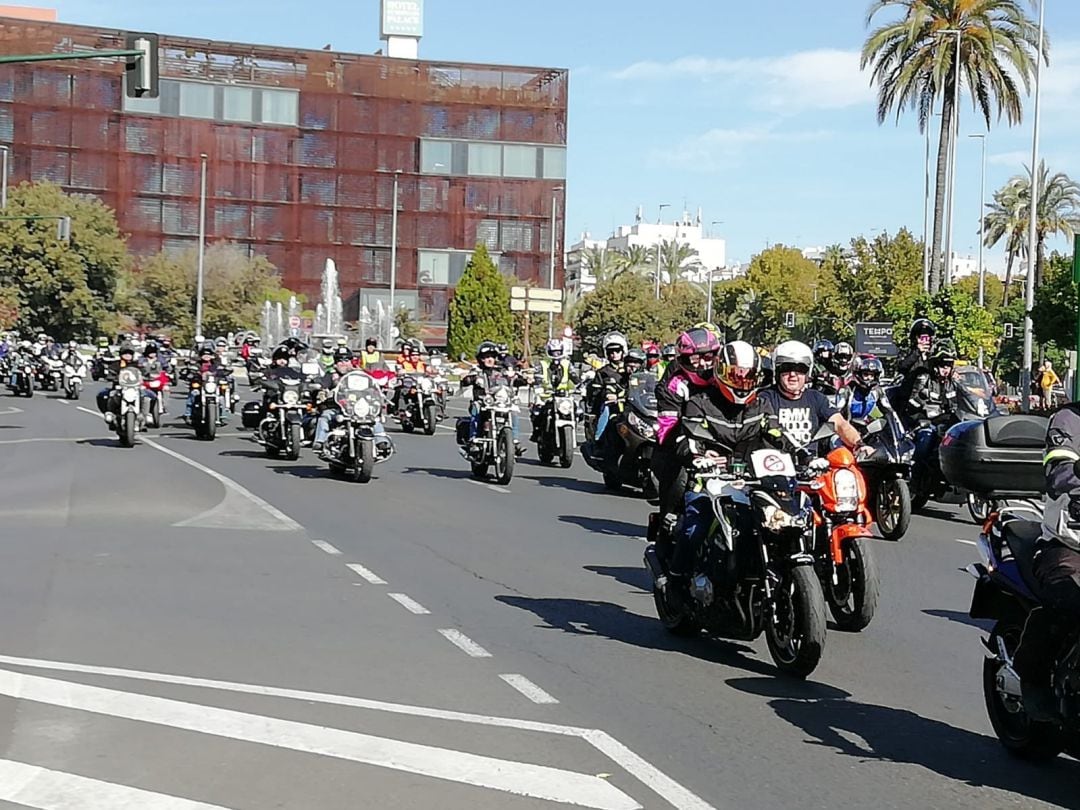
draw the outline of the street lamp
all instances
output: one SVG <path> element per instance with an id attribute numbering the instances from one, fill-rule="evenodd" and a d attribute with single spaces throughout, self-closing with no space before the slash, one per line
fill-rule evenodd
<path id="1" fill-rule="evenodd" d="M 931 261 L 930 226 L 929 218 L 930 210 L 930 179 L 931 131 L 933 118 L 942 115 L 931 110 L 925 129 L 924 187 L 924 204 L 923 237 L 924 245 L 923 254 L 923 292 L 929 292 L 929 273 Z"/>
<path id="2" fill-rule="evenodd" d="M 952 130 L 950 134 L 949 153 L 949 178 L 947 212 L 944 249 L 944 264 L 942 276 L 943 284 L 947 286 L 951 283 L 952 267 L 952 239 L 956 176 L 956 143 L 959 135 L 960 61 L 961 42 L 963 33 L 961 29 L 943 29 L 937 32 L 938 35 L 956 35 L 957 41 L 955 51 L 955 69 Z"/>
<path id="3" fill-rule="evenodd" d="M 396 314 L 395 307 L 396 279 L 397 235 L 399 179 L 402 170 L 394 170 L 392 203 L 390 270 L 389 307 L 390 313 L 388 331 L 388 339 L 385 345 L 392 345 Z"/>
<path id="4" fill-rule="evenodd" d="M 985 201 L 986 144 L 986 134 L 970 134 L 968 138 L 978 138 L 981 143 L 981 160 L 979 218 L 978 282 L 978 303 L 981 309 L 985 304 L 984 241 L 985 236 L 983 208 Z M 979 353 L 979 367 L 982 368 L 984 364 L 984 351 L 980 346 Z"/>
<path id="5" fill-rule="evenodd" d="M 202 336 L 203 302 L 205 242 L 205 234 L 207 179 L 207 160 L 209 156 L 205 153 L 200 154 L 201 166 L 199 218 L 198 245 L 197 274 L 196 308 L 195 331 L 196 336 Z"/>
<path id="6" fill-rule="evenodd" d="M 1021 370 L 1021 397 L 1022 409 L 1026 414 L 1030 409 L 1030 389 L 1033 346 L 1033 328 L 1031 314 L 1034 303 L 1037 242 L 1037 213 L 1039 193 L 1038 185 L 1039 181 L 1038 162 L 1039 146 L 1040 98 L 1040 85 L 1041 65 L 1044 37 L 1044 22 L 1045 0 L 1039 0 L 1039 25 L 1038 46 L 1036 52 L 1034 86 L 1034 115 L 1032 145 L 1028 247 L 1028 272 L 1026 282 L 1025 309 L 1023 345 L 1023 366 Z M 1080 363 L 1078 363 L 1078 373 L 1080 373 Z"/>
<path id="7" fill-rule="evenodd" d="M 550 255 L 549 278 L 549 288 L 555 290 L 556 246 L 556 225 L 558 201 L 557 192 L 566 190 L 564 186 L 555 186 L 552 190 L 552 200 L 550 234 Z M 548 337 L 550 341 L 553 337 L 553 333 L 554 313 L 549 311 Z"/>
<path id="8" fill-rule="evenodd" d="M 713 287 L 715 268 L 709 267 L 708 272 L 707 305 L 706 322 L 712 323 L 713 291 Z M 724 221 L 711 221 L 710 227 L 717 224 L 724 224 Z"/>
<path id="9" fill-rule="evenodd" d="M 9 152 L 9 147 L 5 145 L 0 146 L 0 210 L 6 209 L 7 202 L 8 180 Z"/>
<path id="10" fill-rule="evenodd" d="M 658 300 L 660 296 L 661 253 L 661 241 L 659 227 L 658 229 L 656 248 L 656 265 L 655 288 L 655 299 Z M 660 204 L 658 207 L 658 215 L 657 226 L 661 225 L 662 212 L 665 207 L 670 207 L 670 204 Z"/>

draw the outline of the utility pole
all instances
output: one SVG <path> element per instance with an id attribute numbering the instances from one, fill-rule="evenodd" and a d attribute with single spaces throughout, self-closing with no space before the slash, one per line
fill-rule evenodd
<path id="1" fill-rule="evenodd" d="M 1020 378 L 1022 411 L 1026 413 L 1030 411 L 1030 394 L 1033 345 L 1033 327 L 1031 312 L 1034 304 L 1035 282 L 1037 259 L 1037 210 L 1039 194 L 1039 168 L 1038 164 L 1039 146 L 1040 103 L 1041 89 L 1040 83 L 1044 33 L 1044 22 L 1045 0 L 1039 0 L 1039 30 L 1035 64 L 1034 91 L 1034 115 L 1032 145 L 1028 247 L 1028 268 L 1026 285 L 1022 367 Z"/>

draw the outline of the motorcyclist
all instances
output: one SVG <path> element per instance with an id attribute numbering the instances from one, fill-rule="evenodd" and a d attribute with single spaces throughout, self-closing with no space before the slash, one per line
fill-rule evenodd
<path id="1" fill-rule="evenodd" d="M 16 381 L 15 376 L 18 369 L 28 363 L 32 363 L 33 359 L 32 343 L 28 340 L 20 340 L 10 352 L 9 371 L 9 386 L 14 390 Z M 31 380 L 31 388 L 33 385 L 33 380 Z"/>
<path id="2" fill-rule="evenodd" d="M 578 377 L 569 360 L 564 355 L 564 342 L 558 338 L 553 338 L 547 342 L 545 349 L 545 357 L 540 360 L 540 400 L 533 406 L 532 415 L 533 432 L 529 440 L 538 442 L 538 434 L 543 422 L 542 413 L 551 401 L 551 394 L 556 391 L 569 393 L 578 384 Z"/>
<path id="3" fill-rule="evenodd" d="M 943 416 L 955 412 L 957 392 L 953 376 L 956 354 L 952 342 L 945 338 L 936 343 L 925 367 L 915 367 L 913 372 L 905 376 L 900 387 L 901 406 L 908 428 L 929 417 L 929 411 L 936 410 Z"/>
<path id="4" fill-rule="evenodd" d="M 399 354 L 396 360 L 400 373 L 424 373 L 426 369 L 425 364 L 416 346 L 407 340 L 402 346 Z"/>
<path id="5" fill-rule="evenodd" d="M 320 383 L 325 391 L 332 392 L 342 377 L 350 373 L 365 375 L 371 377 L 364 371 L 355 369 L 352 364 L 352 351 L 347 347 L 337 347 L 333 353 L 334 365 L 321 378 Z M 331 421 L 336 415 L 341 413 L 341 406 L 333 396 L 328 396 L 318 404 L 319 412 L 312 449 L 317 454 L 321 453 L 330 432 Z M 392 444 L 385 432 L 385 428 L 381 419 L 376 419 L 373 429 L 375 449 L 378 456 L 385 457 L 392 453 Z M 379 389 L 372 378 L 371 387 L 375 390 Z"/>
<path id="6" fill-rule="evenodd" d="M 659 378 L 663 372 L 661 365 L 661 351 L 659 345 L 654 341 L 647 341 L 642 348 L 646 356 L 645 370 L 652 372 Z"/>
<path id="7" fill-rule="evenodd" d="M 835 376 L 832 371 L 832 359 L 835 348 L 833 342 L 827 339 L 817 339 L 813 345 L 813 354 L 814 366 L 812 371 L 811 382 L 812 387 L 828 395 L 836 392 L 836 383 Z"/>
<path id="8" fill-rule="evenodd" d="M 368 337 L 365 341 L 364 349 L 360 353 L 359 357 L 360 361 L 360 367 L 364 369 L 368 369 L 376 364 L 381 362 L 383 358 L 382 352 L 378 350 L 378 340 L 374 337 Z"/>
<path id="9" fill-rule="evenodd" d="M 317 360 L 324 374 L 328 373 L 335 367 L 335 357 L 334 359 L 335 347 L 333 341 L 328 338 L 324 338 L 321 342 L 321 351 Z"/>
<path id="10" fill-rule="evenodd" d="M 120 369 L 133 366 L 137 367 L 135 350 L 130 342 L 125 341 L 119 348 L 117 359 L 106 364 L 103 370 L 103 378 L 111 383 L 117 380 Z M 115 415 L 111 400 L 115 397 L 113 387 L 109 385 L 98 392 L 96 398 L 97 404 L 107 423 L 112 424 L 115 420 Z"/>
<path id="11" fill-rule="evenodd" d="M 196 364 L 188 369 L 187 379 L 201 378 L 206 373 L 216 374 L 220 366 L 215 344 L 206 340 L 198 349 Z M 187 397 L 183 417 L 184 422 L 189 422 L 195 397 L 195 390 L 191 389 Z"/>
<path id="12" fill-rule="evenodd" d="M 767 402 L 758 396 L 759 356 L 751 345 L 743 341 L 731 341 L 715 353 L 712 375 L 708 385 L 695 387 L 682 402 L 677 425 L 671 429 L 675 433 L 674 452 L 681 465 L 689 470 L 701 466 L 728 467 L 736 462 L 746 462 L 753 451 L 767 446 L 771 412 Z M 670 562 L 666 596 L 676 609 L 689 602 L 688 585 L 699 545 L 703 543 L 714 519 L 711 495 L 696 490 L 685 493 L 682 525 Z M 689 430 L 689 423 L 705 424 L 718 445 L 723 446 L 723 452 L 702 446 Z M 734 560 L 728 560 L 725 567 L 731 572 Z"/>
<path id="13" fill-rule="evenodd" d="M 625 362 L 628 346 L 625 336 L 618 332 L 611 332 L 603 338 L 602 348 L 608 362 L 599 368 L 590 384 L 590 412 L 595 421 L 594 436 L 593 441 L 583 448 L 583 452 L 592 453 L 603 457 L 607 457 L 611 443 L 604 438 L 605 429 L 619 400 L 620 396 L 624 395 L 627 381 Z"/>
<path id="14" fill-rule="evenodd" d="M 846 385 L 851 372 L 851 366 L 854 360 L 855 355 L 853 347 L 848 343 L 843 341 L 836 344 L 833 353 L 831 365 L 832 370 L 835 375 L 840 378 L 840 385 Z"/>
<path id="15" fill-rule="evenodd" d="M 500 352 L 499 345 L 491 341 L 483 341 L 478 345 L 475 356 L 477 363 L 460 381 L 461 387 L 472 386 L 472 397 L 467 437 L 459 436 L 459 443 L 466 444 L 460 440 L 465 438 L 469 441 L 476 437 L 480 409 L 477 404 L 488 390 L 497 385 L 504 384 L 521 386 L 525 384 L 524 379 L 518 376 L 511 376 L 499 362 Z M 519 423 L 516 411 L 511 411 L 510 418 L 516 455 L 520 456 L 526 451 L 519 443 Z"/>
<path id="16" fill-rule="evenodd" d="M 936 326 L 928 318 L 919 318 L 914 321 L 909 329 L 908 352 L 899 361 L 897 365 L 897 373 L 906 378 L 922 370 L 929 370 L 929 362 L 936 333 Z"/>
<path id="17" fill-rule="evenodd" d="M 248 334 L 244 339 L 240 351 L 240 356 L 246 365 L 251 358 L 254 351 L 256 358 L 260 347 L 261 339 L 257 336 Z"/>
<path id="18" fill-rule="evenodd" d="M 625 373 L 627 379 L 632 376 L 644 370 L 647 362 L 647 357 L 643 351 L 634 347 L 627 352 L 625 363 Z"/>
<path id="19" fill-rule="evenodd" d="M 714 334 L 705 329 L 692 329 L 679 336 L 677 344 L 678 360 L 669 365 L 655 390 L 658 416 L 657 445 L 652 457 L 652 470 L 657 479 L 660 515 L 669 532 L 672 528 L 681 506 L 687 479 L 685 467 L 675 453 L 676 427 L 685 405 L 691 396 L 710 385 L 713 374 L 713 366 L 721 345 Z"/>
<path id="20" fill-rule="evenodd" d="M 676 361 L 677 355 L 676 345 L 673 342 L 665 345 L 661 348 L 661 360 L 657 372 L 658 378 L 663 378 L 671 364 Z"/>
<path id="21" fill-rule="evenodd" d="M 782 431 L 796 447 L 803 448 L 808 446 L 812 437 L 825 422 L 832 423 L 842 443 L 853 450 L 863 445 L 859 433 L 833 406 L 825 394 L 806 385 L 813 367 L 813 354 L 809 346 L 799 341 L 785 341 L 777 346 L 773 353 L 775 383 L 761 393 L 762 399 L 766 401 L 775 415 Z"/>
<path id="22" fill-rule="evenodd" d="M 84 359 L 78 350 L 79 346 L 78 341 L 72 340 L 61 350 L 59 358 L 64 364 L 73 368 L 80 368 L 85 363 Z"/>
<path id="23" fill-rule="evenodd" d="M 880 382 L 884 370 L 881 361 L 873 355 L 856 357 L 852 365 L 852 374 L 842 411 L 845 418 L 857 428 L 864 427 L 874 420 L 884 416 L 884 408 L 888 408 L 889 404 Z"/>

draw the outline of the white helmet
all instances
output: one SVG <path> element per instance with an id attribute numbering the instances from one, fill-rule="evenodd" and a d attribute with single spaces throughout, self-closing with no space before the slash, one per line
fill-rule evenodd
<path id="1" fill-rule="evenodd" d="M 609 348 L 615 347 L 620 348 L 624 356 L 628 350 L 628 342 L 624 335 L 618 332 L 611 332 L 604 337 L 602 347 L 605 354 L 608 352 Z"/>
<path id="2" fill-rule="evenodd" d="M 564 348 L 562 340 L 557 338 L 553 338 L 546 343 L 546 352 L 549 357 L 553 359 L 559 359 L 563 356 Z"/>
<path id="3" fill-rule="evenodd" d="M 785 341 L 776 346 L 773 355 L 773 363 L 774 373 L 778 374 L 780 369 L 784 365 L 798 365 L 805 366 L 808 375 L 813 367 L 813 353 L 810 347 L 799 341 Z"/>

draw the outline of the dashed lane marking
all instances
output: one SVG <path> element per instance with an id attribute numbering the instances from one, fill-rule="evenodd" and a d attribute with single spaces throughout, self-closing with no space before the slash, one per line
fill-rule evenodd
<path id="1" fill-rule="evenodd" d="M 491 653 L 461 632 L 455 629 L 439 629 L 438 632 L 445 638 L 468 655 L 475 658 L 492 657 Z"/>
<path id="2" fill-rule="evenodd" d="M 370 584 L 377 585 L 387 585 L 386 581 L 369 569 L 358 563 L 347 563 L 346 567 L 355 572 Z"/>
<path id="3" fill-rule="evenodd" d="M 508 684 L 533 702 L 539 704 L 556 704 L 560 702 L 547 692 L 522 675 L 516 674 L 502 674 L 498 676 Z"/>
<path id="4" fill-rule="evenodd" d="M 965 539 L 955 539 L 955 542 L 969 545 L 976 546 L 978 542 L 974 541 Z"/>
<path id="5" fill-rule="evenodd" d="M 401 593 L 387 593 L 388 596 L 410 612 L 416 615 L 424 615 L 431 614 L 429 610 L 405 594 Z"/>
<path id="6" fill-rule="evenodd" d="M 319 539 L 311 539 L 310 542 L 317 548 L 330 555 L 340 555 L 343 553 L 330 543 Z"/>

